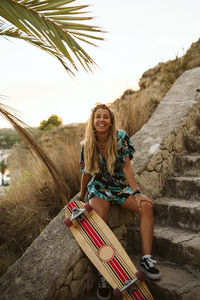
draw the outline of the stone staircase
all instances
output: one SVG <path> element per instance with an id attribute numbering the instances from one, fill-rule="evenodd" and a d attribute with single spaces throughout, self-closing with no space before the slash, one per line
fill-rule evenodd
<path id="1" fill-rule="evenodd" d="M 190 136 L 185 138 L 185 144 L 186 152 L 181 154 L 176 155 L 174 163 L 174 173 L 172 177 L 167 178 L 163 191 L 163 196 L 154 200 L 155 224 L 153 248 L 153 256 L 157 259 L 158 265 L 162 273 L 162 278 L 158 281 L 147 281 L 147 284 L 156 300 L 196 300 L 200 299 L 200 135 L 196 136 Z M 132 225 L 128 227 L 127 242 L 127 250 L 134 263 L 139 267 L 141 249 L 140 236 L 138 226 Z M 91 292 L 78 300 L 96 300 L 95 293 L 95 288 Z"/>
<path id="2" fill-rule="evenodd" d="M 153 255 L 157 260 L 163 275 L 161 280 L 154 282 L 147 282 L 156 300 L 162 300 L 185 299 L 196 300 L 200 299 L 200 135 L 185 137 L 185 144 L 186 152 L 176 156 L 174 163 L 174 175 L 167 179 L 163 190 L 162 197 L 154 200 L 155 224 L 153 250 Z M 134 262 L 135 260 L 133 253 L 139 254 L 141 252 L 140 247 L 140 237 L 138 228 L 131 226 L 128 229 L 128 249 Z"/>

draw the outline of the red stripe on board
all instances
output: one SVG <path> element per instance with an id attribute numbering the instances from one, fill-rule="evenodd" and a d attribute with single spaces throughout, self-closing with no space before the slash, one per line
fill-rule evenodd
<path id="1" fill-rule="evenodd" d="M 114 270 L 118 276 L 122 281 L 124 284 L 125 282 L 125 281 L 130 279 L 126 273 L 124 271 L 116 260 L 117 259 L 113 259 L 113 260 L 109 262 L 111 266 Z M 137 290 L 132 293 L 132 296 L 134 296 L 134 299 L 137 300 L 144 300 L 144 299 L 139 290 Z"/>
<path id="2" fill-rule="evenodd" d="M 137 296 L 137 295 L 132 293 L 131 295 L 134 297 L 134 300 L 140 300 Z"/>
<path id="3" fill-rule="evenodd" d="M 102 241 L 93 229 L 90 224 L 85 218 L 80 224 L 81 224 L 85 231 L 93 241 L 99 249 L 104 243 Z M 69 208 L 72 212 L 73 208 L 77 208 L 76 204 L 74 202 L 70 202 L 68 205 Z"/>
<path id="4" fill-rule="evenodd" d="M 75 202 L 70 202 L 68 205 L 69 209 L 72 211 L 73 208 L 77 206 L 73 203 Z"/>
<path id="5" fill-rule="evenodd" d="M 136 295 L 137 299 L 142 300 L 146 299 L 142 297 L 144 296 L 142 296 L 140 291 L 138 289 L 136 290 L 132 293 L 133 298 L 134 296 L 134 299 Z"/>
<path id="6" fill-rule="evenodd" d="M 122 269 L 119 265 L 115 258 L 113 260 L 109 262 L 109 263 L 123 283 L 127 280 L 129 279 L 127 275 Z"/>
<path id="7" fill-rule="evenodd" d="M 80 223 L 82 227 L 83 227 L 85 231 L 93 241 L 99 249 L 102 245 L 104 245 L 103 241 L 102 241 L 93 229 L 89 222 L 85 219 L 81 222 Z"/>

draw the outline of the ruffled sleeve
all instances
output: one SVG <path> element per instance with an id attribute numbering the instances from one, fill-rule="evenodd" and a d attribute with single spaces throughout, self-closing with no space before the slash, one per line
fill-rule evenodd
<path id="1" fill-rule="evenodd" d="M 124 131 L 120 130 L 118 132 L 118 152 L 121 157 L 122 160 L 125 161 L 125 157 L 128 156 L 129 156 L 130 160 L 133 158 L 133 153 L 134 155 L 135 150 L 131 141 L 129 137 Z"/>
<path id="2" fill-rule="evenodd" d="M 84 172 L 85 165 L 84 160 L 84 146 L 81 147 L 80 162 L 80 170 L 83 174 Z"/>

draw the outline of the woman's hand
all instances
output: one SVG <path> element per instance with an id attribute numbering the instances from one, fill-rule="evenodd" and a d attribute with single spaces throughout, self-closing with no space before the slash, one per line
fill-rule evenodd
<path id="1" fill-rule="evenodd" d="M 141 209 L 141 204 L 143 201 L 148 202 L 152 205 L 153 208 L 153 204 L 152 200 L 145 195 L 141 194 L 137 194 L 136 196 L 135 194 L 135 198 L 139 208 L 140 211 Z"/>

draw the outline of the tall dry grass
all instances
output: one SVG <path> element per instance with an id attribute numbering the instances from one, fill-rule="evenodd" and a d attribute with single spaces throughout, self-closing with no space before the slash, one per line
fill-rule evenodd
<path id="1" fill-rule="evenodd" d="M 29 169 L 23 172 L 19 180 L 15 182 L 6 190 L 4 195 L 0 200 L 0 276 L 5 273 L 9 266 L 13 264 L 24 252 L 37 236 L 43 231 L 46 226 L 58 213 L 62 207 L 61 200 L 52 178 L 46 168 L 37 160 L 33 160 L 29 165 Z M 51 150 L 50 156 L 56 165 L 60 173 L 63 177 L 68 188 L 67 197 L 69 199 L 79 192 L 80 184 L 80 177 L 79 164 L 80 148 L 78 144 L 68 145 L 62 148 L 55 147 L 55 148 Z"/>
<path id="2" fill-rule="evenodd" d="M 116 102 L 113 109 L 114 111 L 116 116 L 116 120 L 117 128 L 122 129 L 131 137 L 133 135 L 147 122 L 159 103 L 159 100 L 155 97 L 145 97 L 145 94 L 143 98 L 136 93 L 126 97 L 124 100 L 120 101 L 119 100 L 117 104 Z"/>

